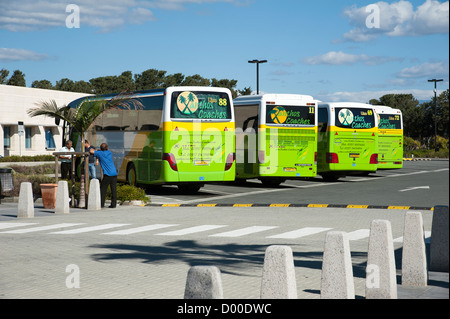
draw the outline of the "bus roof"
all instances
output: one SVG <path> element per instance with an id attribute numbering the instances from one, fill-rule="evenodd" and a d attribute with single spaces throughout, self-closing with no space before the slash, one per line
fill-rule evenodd
<path id="1" fill-rule="evenodd" d="M 373 106 L 377 113 L 392 114 L 399 114 L 401 115 L 402 113 L 400 109 L 393 108 L 388 106 L 380 105 L 375 105 Z"/>
<path id="2" fill-rule="evenodd" d="M 312 96 L 308 95 L 292 94 L 264 94 L 260 95 L 252 95 L 240 96 L 234 99 L 233 103 L 235 106 L 251 104 L 255 104 L 264 103 L 264 101 L 268 102 L 272 102 L 279 103 L 281 101 L 285 103 L 292 103 L 296 102 L 307 103 L 307 102 L 311 103 L 315 102 Z"/>
<path id="3" fill-rule="evenodd" d="M 155 95 L 159 95 L 170 94 L 175 91 L 197 91 L 220 92 L 227 92 L 231 97 L 231 92 L 228 88 L 218 87 L 189 86 L 173 86 L 171 87 L 163 88 L 138 91 L 130 92 L 132 96 L 136 98 L 140 98 Z M 110 94 L 88 95 L 87 96 L 77 99 L 69 103 L 68 106 L 72 108 L 76 108 L 80 105 L 82 101 L 88 98 L 99 99 L 111 99 L 123 93 L 114 93 Z"/>
<path id="4" fill-rule="evenodd" d="M 317 105 L 320 107 L 344 107 L 359 108 L 363 108 L 374 109 L 375 106 L 368 104 L 357 102 L 321 102 Z"/>

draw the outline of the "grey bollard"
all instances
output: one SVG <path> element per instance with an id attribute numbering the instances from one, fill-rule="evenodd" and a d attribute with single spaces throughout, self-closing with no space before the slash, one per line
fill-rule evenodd
<path id="1" fill-rule="evenodd" d="M 55 209 L 55 214 L 69 214 L 70 210 L 69 199 L 68 182 L 66 181 L 59 181 L 58 184 L 56 196 Z"/>
<path id="2" fill-rule="evenodd" d="M 329 231 L 326 236 L 322 267 L 321 282 L 321 299 L 354 299 L 355 295 L 350 247 L 347 233 L 339 231 Z"/>
<path id="3" fill-rule="evenodd" d="M 274 245 L 267 248 L 265 254 L 261 288 L 261 299 L 297 299 L 297 292 L 295 272 L 292 249 L 287 246 Z"/>
<path id="4" fill-rule="evenodd" d="M 427 286 L 427 266 L 425 242 L 422 216 L 420 212 L 407 212 L 405 216 L 404 232 L 403 237 L 402 264 L 402 285 L 423 287 Z"/>
<path id="5" fill-rule="evenodd" d="M 20 186 L 20 189 L 18 205 L 18 213 L 17 217 L 20 218 L 33 218 L 34 216 L 34 204 L 33 197 L 32 184 L 29 182 L 22 182 Z"/>
<path id="6" fill-rule="evenodd" d="M 90 210 L 101 210 L 101 201 L 100 188 L 100 184 L 98 179 L 91 179 L 89 188 L 88 201 L 88 205 L 87 209 Z"/>
<path id="7" fill-rule="evenodd" d="M 185 290 L 184 299 L 223 299 L 223 293 L 221 277 L 220 271 L 217 267 L 213 266 L 194 266 L 189 269 L 187 277 Z"/>
<path id="8" fill-rule="evenodd" d="M 434 206 L 431 235 L 430 248 L 430 263 L 429 270 L 439 272 L 449 272 L 449 206 Z"/>
<path id="9" fill-rule="evenodd" d="M 385 220 L 373 220 L 371 224 L 368 251 L 368 258 L 366 270 L 366 286 L 365 295 L 366 299 L 397 299 L 397 292 L 396 271 L 395 258 L 391 225 L 389 221 Z"/>

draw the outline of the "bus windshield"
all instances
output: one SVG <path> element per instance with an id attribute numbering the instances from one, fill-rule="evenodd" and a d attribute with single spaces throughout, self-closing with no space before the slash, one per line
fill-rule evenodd
<path id="1" fill-rule="evenodd" d="M 401 116 L 399 115 L 385 114 L 379 114 L 379 121 L 378 125 L 379 129 L 401 129 Z"/>
<path id="2" fill-rule="evenodd" d="M 185 92 L 176 92 L 172 93 L 171 106 L 171 118 L 182 119 L 204 119 L 211 120 L 215 119 L 220 120 L 232 120 L 231 107 L 228 94 L 221 92 L 183 91 Z"/>
<path id="3" fill-rule="evenodd" d="M 375 122 L 374 112 L 370 109 L 362 108 L 348 108 L 342 107 L 344 108 L 336 108 L 335 113 L 335 125 L 340 128 L 361 129 L 371 129 L 376 127 Z"/>
<path id="4" fill-rule="evenodd" d="M 283 124 L 306 125 L 315 125 L 315 107 L 301 106 L 294 106 L 266 105 L 266 124 Z"/>

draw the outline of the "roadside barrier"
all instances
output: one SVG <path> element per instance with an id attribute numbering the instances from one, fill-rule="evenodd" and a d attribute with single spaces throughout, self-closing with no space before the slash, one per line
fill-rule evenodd
<path id="1" fill-rule="evenodd" d="M 390 222 L 386 220 L 373 220 L 371 224 L 370 231 L 368 251 L 368 258 L 366 270 L 366 289 L 365 291 L 366 299 L 397 299 L 397 294 L 396 271 L 394 249 L 392 231 Z"/>
<path id="2" fill-rule="evenodd" d="M 69 214 L 70 212 L 69 198 L 68 183 L 67 181 L 59 181 L 58 183 L 56 196 L 55 209 L 54 213 L 57 214 Z"/>
<path id="3" fill-rule="evenodd" d="M 354 299 L 355 296 L 352 265 L 350 251 L 350 247 L 347 233 L 339 231 L 331 231 L 326 234 L 325 245 L 323 256 L 321 283 L 321 299 Z"/>
<path id="4" fill-rule="evenodd" d="M 185 290 L 184 299 L 223 299 L 223 291 L 220 271 L 217 267 L 213 266 L 194 266 L 189 269 L 187 277 Z"/>
<path id="5" fill-rule="evenodd" d="M 418 286 L 422 287 L 427 286 L 427 269 L 426 250 L 424 237 L 423 222 L 421 212 L 407 212 L 405 216 L 402 258 L 402 285 L 413 286 Z"/>
<path id="6" fill-rule="evenodd" d="M 87 209 L 90 210 L 101 210 L 101 201 L 100 188 L 100 184 L 98 179 L 93 178 L 90 182 L 89 188 L 88 201 Z"/>
<path id="7" fill-rule="evenodd" d="M 430 271 L 449 272 L 449 206 L 435 206 L 432 223 L 432 233 L 430 245 Z"/>
<path id="8" fill-rule="evenodd" d="M 279 245 L 272 245 L 267 248 L 265 254 L 262 276 L 261 293 L 261 299 L 297 299 L 297 292 L 293 254 L 291 247 Z"/>
<path id="9" fill-rule="evenodd" d="M 18 212 L 17 217 L 20 218 L 33 218 L 34 216 L 34 205 L 32 188 L 32 184 L 29 182 L 22 182 L 20 186 L 20 189 L 18 205 Z"/>

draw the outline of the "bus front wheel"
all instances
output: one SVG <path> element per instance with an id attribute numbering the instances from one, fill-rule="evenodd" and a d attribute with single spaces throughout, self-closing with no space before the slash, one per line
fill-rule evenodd
<path id="1" fill-rule="evenodd" d="M 131 163 L 128 167 L 127 170 L 127 182 L 128 184 L 133 186 L 137 186 L 137 179 L 136 170 L 134 164 Z"/>

